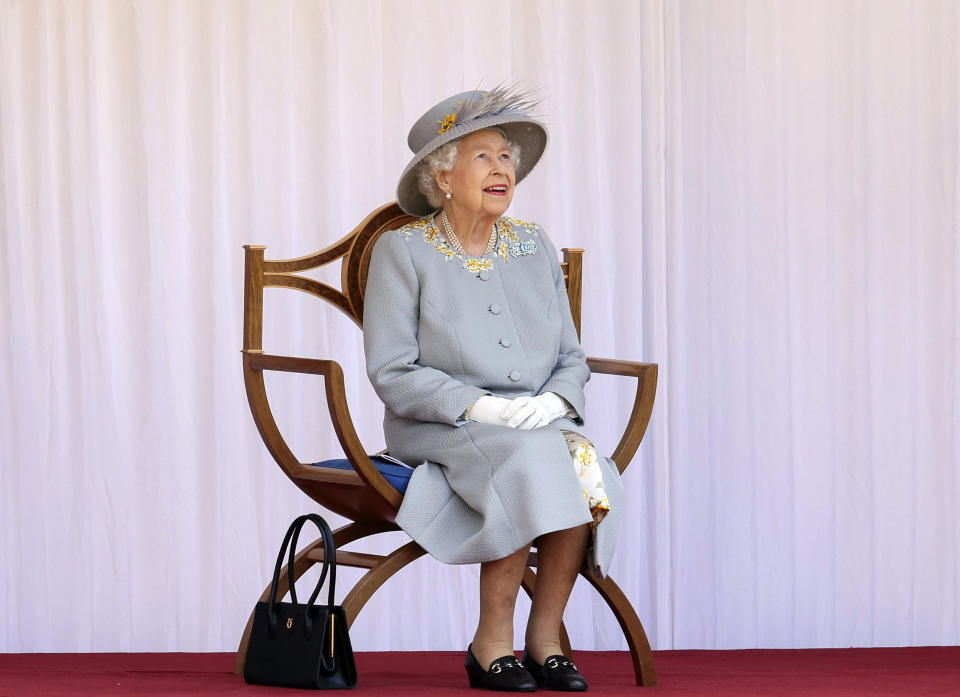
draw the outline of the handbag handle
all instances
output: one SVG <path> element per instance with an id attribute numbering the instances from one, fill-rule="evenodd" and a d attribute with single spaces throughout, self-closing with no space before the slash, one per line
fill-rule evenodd
<path id="1" fill-rule="evenodd" d="M 271 631 L 275 631 L 278 623 L 275 607 L 277 589 L 281 566 L 289 544 L 288 576 L 291 601 L 297 603 L 293 568 L 297 542 L 303 526 L 307 521 L 313 522 L 318 528 L 322 536 L 324 551 L 324 559 L 320 577 L 315 588 L 308 601 L 305 613 L 305 630 L 307 634 L 312 633 L 313 623 L 309 612 L 319 594 L 329 568 L 330 580 L 328 596 L 328 606 L 332 615 L 334 603 L 336 568 L 336 555 L 332 532 L 323 518 L 316 514 L 305 514 L 296 518 L 291 524 L 286 533 L 277 558 L 271 585 L 268 608 L 268 614 Z"/>
<path id="2" fill-rule="evenodd" d="M 336 579 L 336 551 L 332 532 L 329 526 L 323 518 L 316 514 L 305 514 L 303 523 L 294 531 L 289 550 L 288 575 L 292 602 L 297 603 L 296 598 L 293 577 L 293 564 L 297 542 L 303 526 L 308 520 L 314 523 L 322 535 L 324 558 L 320 577 L 307 603 L 308 608 L 313 606 L 319 594 L 329 567 L 330 579 L 328 590 L 328 600 L 327 604 L 331 612 L 333 611 Z"/>

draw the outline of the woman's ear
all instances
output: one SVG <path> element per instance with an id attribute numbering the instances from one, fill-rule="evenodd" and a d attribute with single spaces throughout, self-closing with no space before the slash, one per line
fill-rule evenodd
<path id="1" fill-rule="evenodd" d="M 449 178 L 450 172 L 441 170 L 436 173 L 435 180 L 442 194 L 446 194 L 450 191 Z"/>

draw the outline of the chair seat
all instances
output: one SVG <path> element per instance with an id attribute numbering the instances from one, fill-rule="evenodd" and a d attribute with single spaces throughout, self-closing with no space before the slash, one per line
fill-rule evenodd
<path id="1" fill-rule="evenodd" d="M 405 493 L 413 468 L 398 463 L 378 455 L 374 455 L 369 457 L 376 468 L 399 493 Z M 311 466 L 324 467 L 345 470 L 352 470 L 353 466 L 348 459 L 333 459 L 312 463 Z"/>

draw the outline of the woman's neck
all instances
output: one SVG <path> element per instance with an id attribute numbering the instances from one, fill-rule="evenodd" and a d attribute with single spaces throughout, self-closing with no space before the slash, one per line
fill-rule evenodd
<path id="1" fill-rule="evenodd" d="M 491 231 L 499 216 L 481 213 L 472 213 L 456 209 L 455 205 L 445 208 L 448 220 L 465 251 L 472 256 L 480 256 L 485 253 Z"/>

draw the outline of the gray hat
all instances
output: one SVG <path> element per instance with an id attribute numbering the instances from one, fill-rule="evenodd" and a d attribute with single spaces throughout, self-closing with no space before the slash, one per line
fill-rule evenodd
<path id="1" fill-rule="evenodd" d="M 490 129 L 502 132 L 508 140 L 518 145 L 521 151 L 520 163 L 516 173 L 516 183 L 520 182 L 537 164 L 546 146 L 547 134 L 543 125 L 531 118 L 530 113 L 540 100 L 511 86 L 500 86 L 488 92 L 478 91 L 463 92 L 445 99 L 427 111 L 411 128 L 408 138 L 408 145 L 415 155 L 401 175 L 397 190 L 397 197 L 400 207 L 409 214 L 421 217 L 429 215 L 435 211 L 419 188 L 418 181 L 419 166 L 430 153 L 449 142 L 460 139 L 473 132 Z"/>

